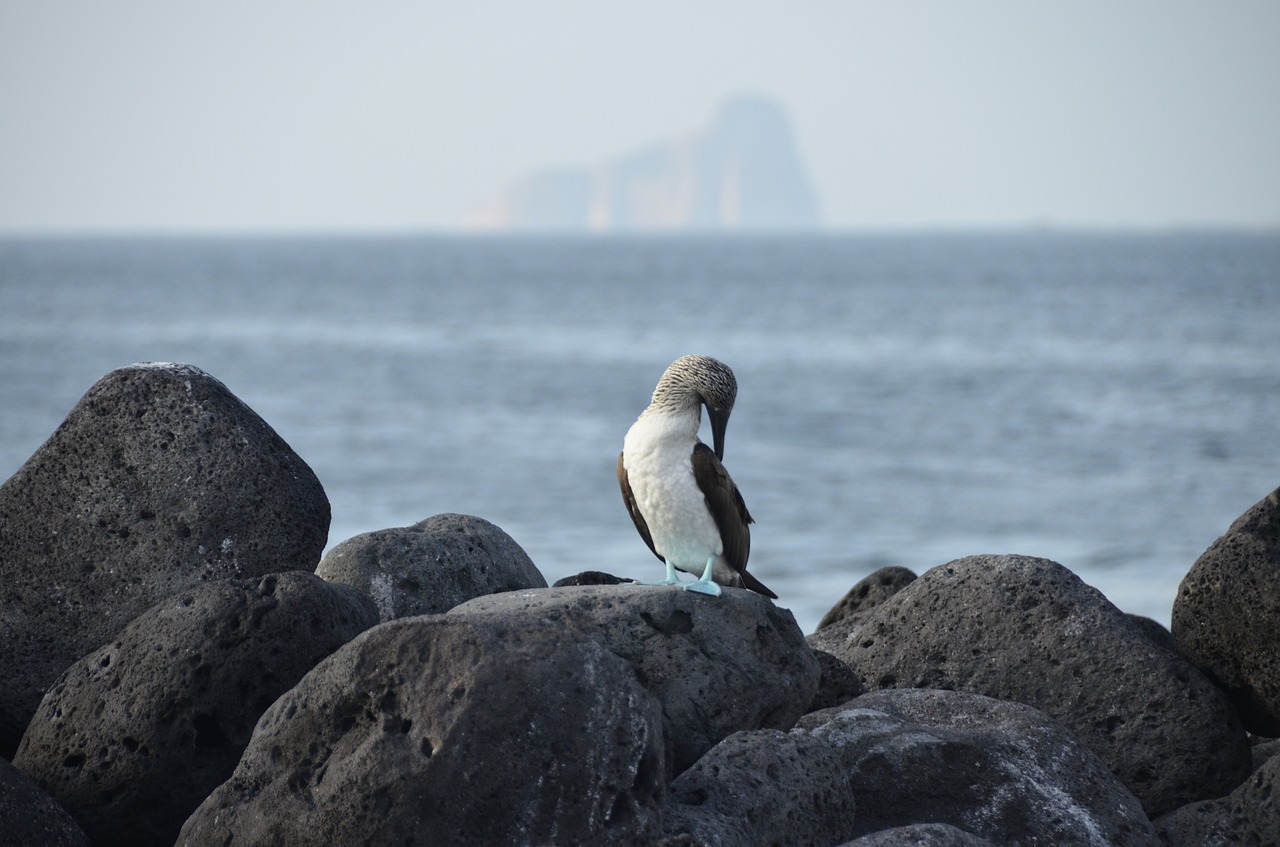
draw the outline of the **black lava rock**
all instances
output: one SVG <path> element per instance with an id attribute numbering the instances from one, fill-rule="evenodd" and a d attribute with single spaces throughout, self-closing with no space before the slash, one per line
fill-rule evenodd
<path id="1" fill-rule="evenodd" d="M 664 833 L 670 836 L 688 832 L 695 842 L 735 847 L 781 843 L 810 845 L 835 844 L 872 833 L 911 825 L 944 823 L 999 845 L 1054 845 L 1058 847 L 1158 847 L 1159 840 L 1137 801 L 1067 730 L 1034 708 L 963 692 L 920 690 L 892 690 L 869 693 L 840 707 L 805 715 L 791 732 L 742 732 L 727 738 L 671 784 Z"/>
<path id="2" fill-rule="evenodd" d="M 210 579 L 259 576 L 275 570 L 313 570 L 326 540 L 330 516 L 328 500 L 312 471 L 260 417 L 209 375 L 188 365 L 136 365 L 111 372 L 92 387 L 42 447 L 0 489 L 0 644 L 0 754 L 10 756 L 45 690 L 74 661 L 107 641 L 129 621 L 161 599 Z"/>
<path id="3" fill-rule="evenodd" d="M 840 621 L 863 621 L 870 612 L 902 588 L 917 578 L 915 573 L 906 568 L 893 566 L 879 569 L 855 584 L 838 603 L 829 610 L 819 623 L 817 629 L 820 630 Z"/>
<path id="4" fill-rule="evenodd" d="M 948 824 L 925 823 L 877 831 L 840 846 L 841 847 L 998 847 L 990 841 Z"/>
<path id="5" fill-rule="evenodd" d="M 332 585 L 309 573 L 290 572 L 254 580 L 232 580 L 209 583 L 180 593 L 143 613 L 106 645 L 75 663 L 45 695 L 13 762 L 74 816 L 97 847 L 169 847 L 185 820 L 214 789 L 231 775 L 261 713 L 323 658 L 378 621 L 372 602 L 351 587 Z"/>
<path id="6" fill-rule="evenodd" d="M 867 692 L 867 688 L 850 667 L 832 654 L 819 650 L 812 651 L 820 664 L 820 677 L 818 690 L 808 710 L 815 711 L 840 705 Z"/>
<path id="7" fill-rule="evenodd" d="M 8 762 L 0 758 L 0 843 L 17 847 L 90 847 L 90 841 L 70 815 Z"/>
<path id="8" fill-rule="evenodd" d="M 1049 714 L 1077 735 L 1142 802 L 1149 815 L 1158 815 L 1193 801 L 1229 792 L 1249 774 L 1249 744 L 1233 708 L 1221 691 L 1179 655 L 1167 649 L 1067 569 L 1051 561 L 1018 556 L 976 556 L 931 569 L 879 606 L 861 626 L 836 624 L 809 636 L 809 644 L 844 659 L 871 688 L 943 688 L 961 690 L 1032 705 Z"/>
<path id="9" fill-rule="evenodd" d="M 410 845 L 650 845 L 657 835 L 665 792 L 661 706 L 639 683 L 630 667 L 597 641 L 559 626 L 527 620 L 480 620 L 445 615 L 399 619 L 369 630 L 322 663 L 265 713 L 233 777 L 212 794 L 183 827 L 179 846 L 203 845 Z"/>
<path id="10" fill-rule="evenodd" d="M 630 583 L 634 581 L 599 571 L 585 571 L 556 581 L 551 587 L 557 588 L 577 586 L 596 585 L 614 585 Z"/>
<path id="11" fill-rule="evenodd" d="M 479 517 L 455 514 L 440 514 L 408 527 L 378 530 L 353 537 L 335 546 L 323 558 L 315 572 L 327 580 L 350 585 L 368 594 L 375 601 L 382 621 L 424 614 L 440 613 L 477 596 L 507 591 L 548 586 L 545 579 L 521 547 L 499 527 Z"/>
<path id="12" fill-rule="evenodd" d="M 479 598 L 457 607 L 446 615 L 474 620 L 519 620 L 546 621 L 593 637 L 630 663 L 643 685 L 661 700 L 671 773 L 679 773 L 724 737 L 741 729 L 788 728 L 806 711 L 818 687 L 819 667 L 791 613 L 761 595 L 744 589 L 725 588 L 721 597 L 711 597 L 666 586 L 621 585 L 576 587 L 515 592 Z"/>
<path id="13" fill-rule="evenodd" d="M 1200 669 L 1221 683 L 1234 701 L 1248 730 L 1269 737 L 1280 737 L 1280 490 L 1276 490 L 1246 511 L 1202 554 L 1182 580 L 1173 608 L 1170 630 L 1181 651 Z"/>
<path id="14" fill-rule="evenodd" d="M 1156 828 L 1168 847 L 1234 847 L 1238 845 L 1280 845 L 1280 758 L 1272 755 L 1243 783 L 1228 796 L 1197 802 L 1172 812 L 1156 820 Z"/>

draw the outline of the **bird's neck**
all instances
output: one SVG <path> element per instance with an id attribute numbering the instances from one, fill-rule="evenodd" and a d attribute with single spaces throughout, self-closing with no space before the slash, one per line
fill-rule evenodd
<path id="1" fill-rule="evenodd" d="M 641 445 L 657 446 L 666 443 L 690 443 L 696 440 L 701 416 L 700 406 L 696 405 L 683 408 L 657 407 L 650 405 L 639 417 L 628 432 L 626 441 L 637 447 Z"/>

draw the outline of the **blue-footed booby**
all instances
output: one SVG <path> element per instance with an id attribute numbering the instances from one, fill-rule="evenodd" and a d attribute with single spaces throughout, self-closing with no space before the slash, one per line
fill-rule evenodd
<path id="1" fill-rule="evenodd" d="M 778 596 L 745 570 L 750 550 L 749 524 L 753 522 L 738 489 L 721 463 L 727 422 L 736 398 L 736 379 L 728 366 L 708 356 L 692 355 L 679 358 L 668 367 L 657 384 L 650 403 L 627 432 L 616 469 L 625 504 L 641 537 L 667 568 L 666 580 L 658 584 L 683 585 L 685 589 L 713 595 L 721 594 L 720 585 L 748 588 L 771 598 Z M 698 439 L 702 405 L 706 406 L 713 436 L 714 450 Z M 675 570 L 702 576 L 695 582 L 681 583 Z"/>

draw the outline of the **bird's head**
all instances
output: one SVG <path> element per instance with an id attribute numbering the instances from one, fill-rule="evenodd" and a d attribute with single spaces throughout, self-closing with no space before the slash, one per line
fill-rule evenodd
<path id="1" fill-rule="evenodd" d="M 687 408 L 701 405 L 706 407 L 712 431 L 714 452 L 718 458 L 723 459 L 725 431 L 736 399 L 737 386 L 734 374 L 727 365 L 711 357 L 699 355 L 687 355 L 678 359 L 667 368 L 655 389 L 652 405 L 662 407 Z"/>

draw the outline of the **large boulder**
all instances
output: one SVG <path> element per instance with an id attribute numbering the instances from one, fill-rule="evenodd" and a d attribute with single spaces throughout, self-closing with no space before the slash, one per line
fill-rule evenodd
<path id="1" fill-rule="evenodd" d="M 694 842 L 734 847 L 775 844 L 832 845 L 884 830 L 923 824 L 946 824 L 995 844 L 1107 847 L 1159 847 L 1158 838 L 1135 797 L 1063 727 L 1032 707 L 961 692 L 924 690 L 892 690 L 869 693 L 840 707 L 807 714 L 790 732 L 743 732 L 726 739 L 670 785 L 665 835 L 689 834 Z"/>
<path id="2" fill-rule="evenodd" d="M 854 585 L 824 616 L 816 627 L 820 630 L 840 621 L 861 622 L 877 607 L 903 587 L 916 579 L 916 573 L 906 568 L 894 566 L 878 569 Z"/>
<path id="3" fill-rule="evenodd" d="M 1194 664 L 1225 687 L 1240 712 L 1246 728 L 1265 737 L 1280 737 L 1280 490 L 1274 491 L 1246 511 L 1202 554 L 1182 580 L 1172 609 L 1171 632 L 1179 648 Z"/>
<path id="4" fill-rule="evenodd" d="M 330 584 L 307 572 L 289 572 L 253 580 L 228 580 L 206 584 L 175 595 L 143 613 L 109 643 L 75 663 L 46 694 L 23 739 L 13 763 L 73 814 L 97 847 L 170 847 L 187 816 L 232 773 L 261 714 L 319 661 L 378 621 L 372 601 L 352 588 Z"/>
<path id="5" fill-rule="evenodd" d="M 1236 845 L 1278 845 L 1280 839 L 1280 757 L 1271 756 L 1246 781 L 1227 796 L 1193 803 L 1155 820 L 1156 828 L 1168 847 L 1232 847 Z"/>
<path id="6" fill-rule="evenodd" d="M 791 613 L 752 591 L 728 588 L 717 598 L 666 586 L 621 585 L 617 586 L 583 586 L 509 593 L 478 598 L 451 610 L 447 616 L 478 620 L 518 620 L 545 621 L 592 636 L 630 663 L 643 685 L 661 700 L 672 774 L 680 772 L 727 735 L 742 729 L 789 728 L 807 709 L 817 690 L 820 669 Z"/>
<path id="7" fill-rule="evenodd" d="M 1048 560 L 1017 556 L 975 556 L 931 569 L 886 601 L 861 625 L 834 624 L 810 636 L 810 645 L 841 657 L 872 688 L 942 688 L 969 691 L 1035 706 L 1061 722 L 1102 759 L 1154 816 L 1199 799 L 1226 794 L 1248 775 L 1250 764 L 1248 740 L 1230 703 L 1217 687 L 1174 651 L 1169 650 L 1064 567 Z"/>
<path id="8" fill-rule="evenodd" d="M 992 842 L 948 824 L 927 823 L 882 830 L 866 835 L 840 846 L 841 847 L 997 847 Z"/>
<path id="9" fill-rule="evenodd" d="M 67 666 L 108 640 L 136 616 L 160 600 L 209 579 L 259 576 L 275 570 L 313 570 L 326 540 L 330 516 L 328 500 L 313 472 L 260 417 L 216 380 L 193 366 L 134 365 L 111 372 L 92 387 L 42 447 L 0 489 L 0 666 L 0 754 L 9 757 L 45 691 Z"/>
<path id="10" fill-rule="evenodd" d="M 348 584 L 368 594 L 375 601 L 382 621 L 425 614 L 440 613 L 477 596 L 527 588 L 548 587 L 545 579 L 521 547 L 501 529 L 483 518 L 456 514 L 440 514 L 408 527 L 384 529 L 358 535 L 335 546 L 322 559 L 315 572 L 327 580 Z"/>
<path id="11" fill-rule="evenodd" d="M 525 620 L 487 620 L 424 615 L 375 626 L 324 661 L 265 713 L 233 777 L 216 790 L 184 825 L 178 845 L 316 845 L 418 844 L 481 845 L 635 845 L 652 843 L 658 831 L 665 790 L 660 703 L 640 685 L 630 667 L 596 640 L 557 626 Z"/>
<path id="12" fill-rule="evenodd" d="M 67 812 L 5 760 L 0 760 L 0 843 L 17 847 L 91 847 L 88 838 Z"/>

